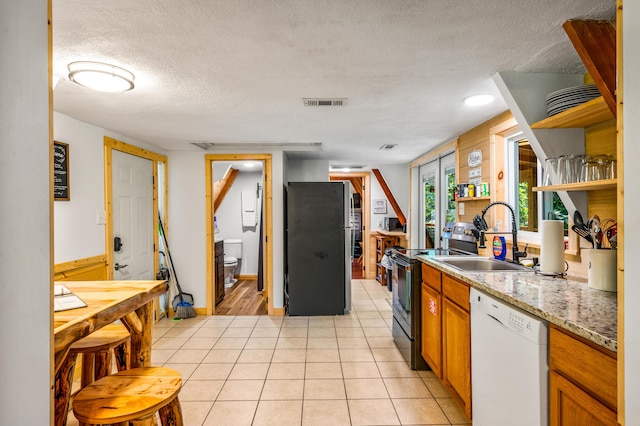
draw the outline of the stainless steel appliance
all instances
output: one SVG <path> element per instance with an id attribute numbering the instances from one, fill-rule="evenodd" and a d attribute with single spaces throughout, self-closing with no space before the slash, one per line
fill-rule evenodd
<path id="1" fill-rule="evenodd" d="M 289 315 L 329 315 L 344 314 L 351 310 L 351 270 L 353 231 L 353 222 L 350 184 L 343 182 L 292 182 L 288 184 L 286 197 L 285 298 L 286 309 Z"/>
<path id="2" fill-rule="evenodd" d="M 429 256 L 473 255 L 477 254 L 477 244 L 475 226 L 470 223 L 457 222 L 445 228 L 444 235 L 448 248 L 425 249 L 396 249 L 392 250 L 391 258 L 393 263 L 392 276 L 392 309 L 393 313 L 392 334 L 396 345 L 412 369 L 421 370 L 430 369 L 421 355 L 421 331 L 420 314 L 422 309 L 420 293 L 421 289 L 421 267 L 416 256 L 420 255 Z"/>

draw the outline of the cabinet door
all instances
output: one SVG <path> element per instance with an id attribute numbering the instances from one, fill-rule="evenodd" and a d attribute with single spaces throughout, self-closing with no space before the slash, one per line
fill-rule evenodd
<path id="1" fill-rule="evenodd" d="M 581 426 L 585 425 L 596 426 L 613 426 L 617 425 L 617 414 L 555 371 L 550 371 L 549 391 L 550 397 L 550 426 Z"/>
<path id="2" fill-rule="evenodd" d="M 217 304 L 223 300 L 225 291 L 224 290 L 224 256 L 220 255 L 215 257 L 215 304 Z"/>
<path id="3" fill-rule="evenodd" d="M 422 346 L 421 350 L 422 356 L 431 368 L 438 378 L 442 379 L 441 356 L 442 358 L 441 325 L 441 295 L 423 282 L 422 285 L 422 330 Z"/>
<path id="4" fill-rule="evenodd" d="M 442 335 L 443 341 L 443 382 L 452 395 L 462 406 L 468 418 L 471 418 L 471 395 L 470 330 L 470 317 L 469 312 L 463 309 L 451 301 L 447 297 L 443 297 L 443 309 L 442 313 L 443 329 Z"/>

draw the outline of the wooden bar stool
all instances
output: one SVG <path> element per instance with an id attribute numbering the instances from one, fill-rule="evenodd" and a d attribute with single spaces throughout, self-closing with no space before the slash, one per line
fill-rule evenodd
<path id="1" fill-rule="evenodd" d="M 133 425 L 143 425 L 152 424 L 157 411 L 163 426 L 183 426 L 182 412 L 178 397 L 182 382 L 180 372 L 164 367 L 142 367 L 123 371 L 100 379 L 80 390 L 73 401 L 73 411 L 76 418 L 79 422 L 95 425 L 118 424 L 126 424 L 131 421 Z"/>
<path id="2" fill-rule="evenodd" d="M 106 326 L 96 331 L 84 338 L 72 344 L 70 351 L 70 355 L 82 354 L 81 389 L 94 381 L 106 376 L 110 373 L 112 364 L 112 353 L 115 354 L 116 363 L 118 371 L 122 371 L 129 368 L 130 364 L 130 352 L 131 342 L 130 333 L 124 325 L 115 323 Z"/>
<path id="3" fill-rule="evenodd" d="M 65 426 L 71 395 L 76 359 L 78 354 L 82 354 L 81 388 L 109 374 L 112 367 L 112 352 L 115 356 L 118 372 L 130 368 L 131 336 L 125 325 L 115 323 L 108 325 L 73 343 L 66 360 L 64 370 L 59 373 L 55 381 L 55 426 Z"/>

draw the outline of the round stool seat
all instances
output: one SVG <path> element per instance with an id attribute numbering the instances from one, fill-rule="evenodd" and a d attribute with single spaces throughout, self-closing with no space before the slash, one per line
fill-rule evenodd
<path id="1" fill-rule="evenodd" d="M 180 372 L 164 367 L 143 367 L 123 371 L 103 378 L 96 381 L 79 391 L 73 402 L 73 412 L 78 421 L 96 425 L 104 425 L 148 418 L 160 410 L 160 417 L 164 424 L 182 425 L 182 417 L 178 397 L 182 382 Z"/>
<path id="2" fill-rule="evenodd" d="M 106 351 L 127 341 L 130 340 L 130 334 L 127 328 L 121 324 L 110 324 L 73 343 L 70 348 L 70 351 L 75 353 L 94 352 Z"/>

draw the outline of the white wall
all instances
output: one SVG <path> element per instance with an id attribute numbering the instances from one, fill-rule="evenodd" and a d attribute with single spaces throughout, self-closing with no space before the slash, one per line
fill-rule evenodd
<path id="1" fill-rule="evenodd" d="M 168 154 L 169 226 L 169 241 L 176 270 L 183 290 L 194 295 L 195 307 L 206 307 L 206 224 L 204 152 L 181 152 L 175 151 Z M 272 238 L 274 258 L 273 273 L 273 307 L 283 308 L 283 264 L 279 261 L 283 252 L 283 152 L 275 150 L 267 153 L 272 154 L 272 177 L 273 233 Z"/>
<path id="2" fill-rule="evenodd" d="M 45 425 L 50 423 L 52 395 L 50 384 L 52 372 L 52 306 L 50 234 L 49 113 L 48 78 L 47 1 L 42 0 L 0 1 L 0 49 L 1 55 L 0 80 L 0 182 L 0 288 L 4 302 L 0 312 L 0 394 L 0 423 L 10 425 Z"/>
<path id="3" fill-rule="evenodd" d="M 304 160 L 288 158 L 287 175 L 287 182 L 320 182 L 329 181 L 329 161 L 325 160 Z"/>
<path id="4" fill-rule="evenodd" d="M 241 204 L 241 190 L 252 190 L 255 195 L 258 183 L 262 188 L 263 176 L 262 172 L 248 172 L 240 171 L 237 176 L 231 188 L 215 213 L 217 224 L 219 231 L 215 236 L 216 241 L 223 239 L 241 239 L 243 242 L 242 253 L 241 270 L 236 272 L 242 275 L 258 275 L 258 258 L 260 238 L 260 210 L 255 211 L 258 216 L 258 222 L 256 226 L 252 227 L 242 227 Z M 256 207 L 261 206 L 263 201 L 262 192 L 260 198 L 256 200 Z M 219 166 L 219 162 L 214 162 L 214 170 L 224 168 Z"/>
<path id="5" fill-rule="evenodd" d="M 640 276 L 640 245 L 636 242 L 640 241 L 640 199 L 636 185 L 640 178 L 640 171 L 636 165 L 637 160 L 640 159 L 640 145 L 637 140 L 640 133 L 640 79 L 636 76 L 640 75 L 640 52 L 637 47 L 640 42 L 640 3 L 636 1 L 625 1 L 623 11 L 623 49 L 624 67 L 623 71 L 624 89 L 624 180 L 626 189 L 624 200 L 624 268 L 625 272 L 624 293 L 624 306 L 618 306 L 619 310 L 624 308 L 624 319 L 625 415 L 627 425 L 636 424 L 640 418 L 640 404 L 635 403 L 640 399 L 640 369 L 636 366 L 640 365 L 640 312 L 637 308 L 637 303 L 640 299 L 640 289 L 636 277 Z"/>
<path id="6" fill-rule="evenodd" d="M 380 171 L 404 215 L 408 218 L 409 214 L 409 164 L 384 164 L 376 166 Z M 389 216 L 397 216 L 393 211 Z M 376 179 L 374 175 L 372 179 Z"/>
<path id="7" fill-rule="evenodd" d="M 59 113 L 54 113 L 54 140 L 69 144 L 69 161 L 70 201 L 54 201 L 54 264 L 105 254 L 105 225 L 96 223 L 98 211 L 104 212 L 104 136 L 109 136 L 113 138 L 157 153 L 164 154 L 162 150 L 142 142 L 96 126 L 83 122 Z"/>
<path id="8" fill-rule="evenodd" d="M 371 173 L 370 182 L 371 187 L 370 190 L 370 230 L 374 231 L 383 228 L 384 223 L 383 222 L 384 217 L 396 217 L 395 213 L 388 200 L 385 194 L 373 173 Z M 386 213 L 374 213 L 374 200 L 381 200 L 379 199 L 385 200 L 386 206 Z"/>

